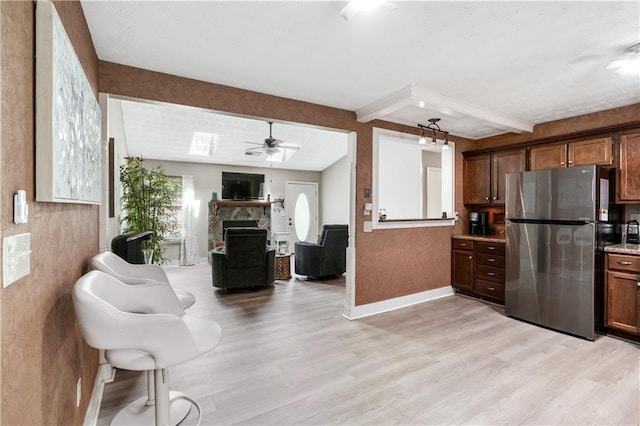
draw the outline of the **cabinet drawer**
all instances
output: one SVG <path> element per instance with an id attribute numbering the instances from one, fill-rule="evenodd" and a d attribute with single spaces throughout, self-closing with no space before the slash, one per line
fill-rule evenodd
<path id="1" fill-rule="evenodd" d="M 474 246 L 474 241 L 469 240 L 457 239 L 452 239 L 452 248 L 458 250 L 473 250 Z"/>
<path id="2" fill-rule="evenodd" d="M 475 286 L 475 291 L 479 294 L 483 296 L 499 300 L 503 302 L 505 297 L 505 284 L 501 283 L 486 281 L 478 279 Z"/>
<path id="3" fill-rule="evenodd" d="M 504 268 L 505 264 L 505 257 L 493 254 L 479 253 L 476 256 L 476 260 L 477 264 L 482 265 L 491 266 L 500 268 Z"/>
<path id="4" fill-rule="evenodd" d="M 608 254 L 608 268 L 612 270 L 616 270 L 640 273 L 640 256 L 627 255 L 615 254 Z"/>
<path id="5" fill-rule="evenodd" d="M 476 270 L 476 280 L 485 280 L 494 282 L 499 283 L 504 283 L 505 279 L 505 275 L 504 268 L 498 268 L 489 266 L 481 265 L 477 265 Z"/>
<path id="6" fill-rule="evenodd" d="M 477 253 L 484 253 L 493 254 L 497 255 L 504 256 L 505 250 L 505 243 L 477 242 L 475 246 Z"/>

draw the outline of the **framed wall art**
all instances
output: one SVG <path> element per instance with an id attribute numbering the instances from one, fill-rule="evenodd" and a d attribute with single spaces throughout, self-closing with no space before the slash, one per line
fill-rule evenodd
<path id="1" fill-rule="evenodd" d="M 99 204 L 101 200 L 101 112 L 98 102 L 53 4 L 48 1 L 39 0 L 36 5 L 36 200 L 46 202 Z"/>

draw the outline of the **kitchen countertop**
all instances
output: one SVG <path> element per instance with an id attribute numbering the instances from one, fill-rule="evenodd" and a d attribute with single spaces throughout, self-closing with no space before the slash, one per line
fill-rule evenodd
<path id="1" fill-rule="evenodd" d="M 606 246 L 604 250 L 607 252 L 626 254 L 635 255 L 640 255 L 640 244 L 618 244 L 614 245 Z"/>
<path id="2" fill-rule="evenodd" d="M 502 236 L 490 235 L 477 235 L 461 234 L 459 235 L 453 235 L 452 238 L 458 239 L 478 241 L 487 242 L 499 242 L 504 243 L 506 238 Z M 640 254 L 640 251 L 637 253 Z"/>

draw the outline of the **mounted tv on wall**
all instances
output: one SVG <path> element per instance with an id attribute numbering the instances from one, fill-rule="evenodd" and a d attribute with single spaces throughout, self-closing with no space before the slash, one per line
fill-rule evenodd
<path id="1" fill-rule="evenodd" d="M 264 182 L 264 174 L 258 174 L 226 172 L 222 171 L 222 199 L 233 200 L 259 200 L 264 198 L 263 192 Z"/>

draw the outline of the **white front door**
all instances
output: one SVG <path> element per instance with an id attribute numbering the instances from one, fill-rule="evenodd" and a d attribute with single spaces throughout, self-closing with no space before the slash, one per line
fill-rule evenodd
<path id="1" fill-rule="evenodd" d="M 291 248 L 293 251 L 295 242 L 301 241 L 316 242 L 318 234 L 318 184 L 309 182 L 287 182 L 286 189 L 286 215 L 288 229 L 290 233 L 290 240 Z"/>

